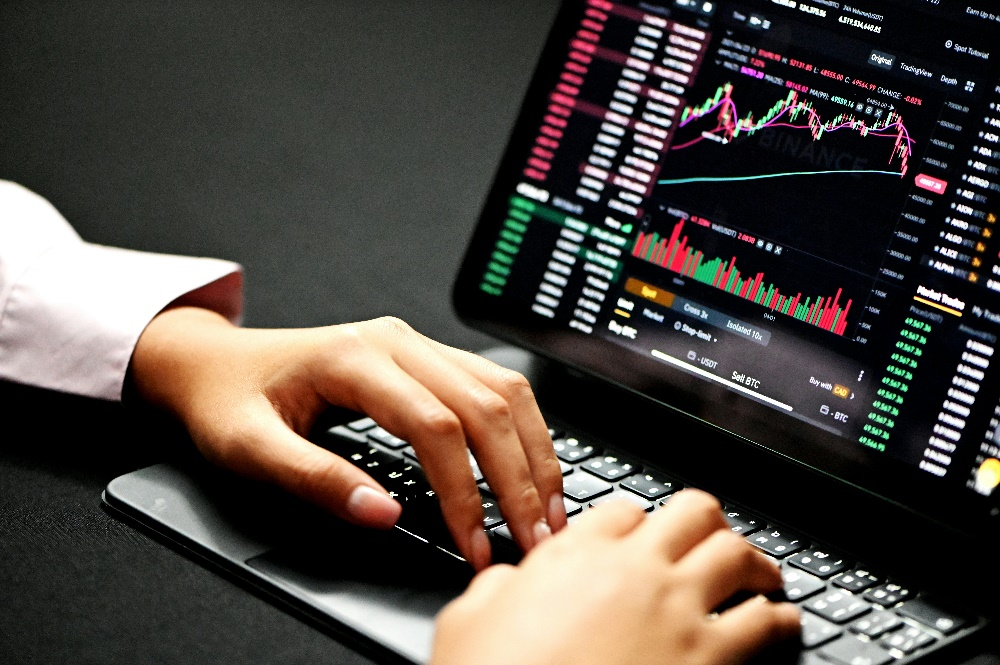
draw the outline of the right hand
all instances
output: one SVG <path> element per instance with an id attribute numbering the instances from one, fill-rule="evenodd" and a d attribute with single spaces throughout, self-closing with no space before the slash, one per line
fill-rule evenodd
<path id="1" fill-rule="evenodd" d="M 518 567 L 495 566 L 478 575 L 465 593 L 446 607 L 438 617 L 432 664 L 437 665 L 505 665 L 514 661 L 522 665 L 606 665 L 610 664 L 735 665 L 770 643 L 799 633 L 799 611 L 788 603 L 772 603 L 760 595 L 714 616 L 713 610 L 740 590 L 760 594 L 780 589 L 783 580 L 777 566 L 728 529 L 717 501 L 703 492 L 688 490 L 675 495 L 667 506 L 647 518 L 636 506 L 614 501 L 587 513 L 578 522 L 532 551 Z"/>

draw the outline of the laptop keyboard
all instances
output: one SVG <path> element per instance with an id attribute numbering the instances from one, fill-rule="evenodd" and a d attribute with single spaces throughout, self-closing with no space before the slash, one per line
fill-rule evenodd
<path id="1" fill-rule="evenodd" d="M 908 584 L 876 571 L 738 505 L 723 502 L 724 517 L 731 529 L 781 565 L 785 587 L 774 598 L 793 602 L 803 610 L 799 663 L 813 665 L 880 665 L 910 663 L 972 632 L 985 622 L 971 613 L 945 609 Z M 405 507 L 397 528 L 461 560 L 446 527 L 435 495 L 419 465 L 415 451 L 408 443 L 384 430 L 368 417 L 320 433 L 316 441 L 366 471 Z M 664 472 L 644 466 L 639 460 L 599 447 L 561 431 L 550 430 L 564 476 L 564 502 L 571 523 L 592 507 L 611 500 L 629 500 L 648 512 L 661 508 L 685 485 Z M 476 461 L 470 454 L 470 463 L 482 497 L 485 529 L 489 532 L 497 559 L 514 561 L 520 556 L 511 534 Z"/>

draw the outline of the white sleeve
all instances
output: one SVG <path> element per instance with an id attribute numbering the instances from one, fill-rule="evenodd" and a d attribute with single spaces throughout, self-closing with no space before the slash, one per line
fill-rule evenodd
<path id="1" fill-rule="evenodd" d="M 148 322 L 169 304 L 183 296 L 186 303 L 213 309 L 236 323 L 242 310 L 242 276 L 238 265 L 221 260 L 162 255 L 112 248 L 84 242 L 49 202 L 19 185 L 0 180 L 0 379 L 109 400 L 120 399 L 125 376 L 135 344 Z"/>

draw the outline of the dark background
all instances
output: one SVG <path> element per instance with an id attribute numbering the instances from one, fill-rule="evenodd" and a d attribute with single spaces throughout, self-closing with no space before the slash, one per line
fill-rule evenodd
<path id="1" fill-rule="evenodd" d="M 20 182 L 51 200 L 87 240 L 145 250 L 222 257 L 243 263 L 247 271 L 246 324 L 256 326 L 312 326 L 393 314 L 446 343 L 472 349 L 488 346 L 491 340 L 460 325 L 450 308 L 449 287 L 495 169 L 557 4 L 554 0 L 291 1 L 0 2 L 0 177 Z M 9 425 L 0 435 L 0 661 L 21 663 L 254 662 L 368 662 L 349 648 L 208 570 L 112 519 L 99 508 L 100 491 L 114 476 L 170 456 L 178 439 L 141 428 L 117 406 L 0 384 L 0 413 L 5 421 L 26 424 L 22 434 Z"/>
<path id="2" fill-rule="evenodd" d="M 247 324 L 269 326 L 319 325 L 391 313 L 406 315 L 413 325 L 457 346 L 478 347 L 486 341 L 456 324 L 446 294 L 509 132 L 557 3 L 468 1 L 356 2 L 0 2 L 0 177 L 17 181 L 49 198 L 89 241 L 148 250 L 216 256 L 241 262 L 247 269 Z"/>
<path id="3" fill-rule="evenodd" d="M 486 193 L 557 3 L 553 0 L 246 1 L 0 2 L 0 178 L 18 181 L 51 200 L 88 240 L 145 250 L 215 256 L 240 262 L 247 268 L 246 323 L 255 326 L 312 326 L 394 314 L 444 342 L 474 350 L 491 344 L 491 339 L 461 326 L 450 309 L 449 286 Z M 112 477 L 184 453 L 185 443 L 168 423 L 110 404 L 0 383 L 0 414 L 7 425 L 0 434 L 0 661 L 16 663 L 369 663 L 354 642 L 332 637 L 189 559 L 110 517 L 100 507 L 100 492 Z"/>

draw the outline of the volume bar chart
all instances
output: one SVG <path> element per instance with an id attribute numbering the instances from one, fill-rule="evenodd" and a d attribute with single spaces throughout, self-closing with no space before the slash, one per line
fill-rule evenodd
<path id="1" fill-rule="evenodd" d="M 838 289 L 834 296 L 805 297 L 800 292 L 793 296 L 785 295 L 773 284 L 765 284 L 764 272 L 743 276 L 736 266 L 736 256 L 729 261 L 718 258 L 708 258 L 700 251 L 688 245 L 688 236 L 682 236 L 685 222 L 681 219 L 674 227 L 669 239 L 656 233 L 640 232 L 632 251 L 633 256 L 762 306 L 774 312 L 788 316 L 841 336 L 845 334 L 852 302 L 849 298 L 845 304 L 841 304 L 842 289 Z"/>

